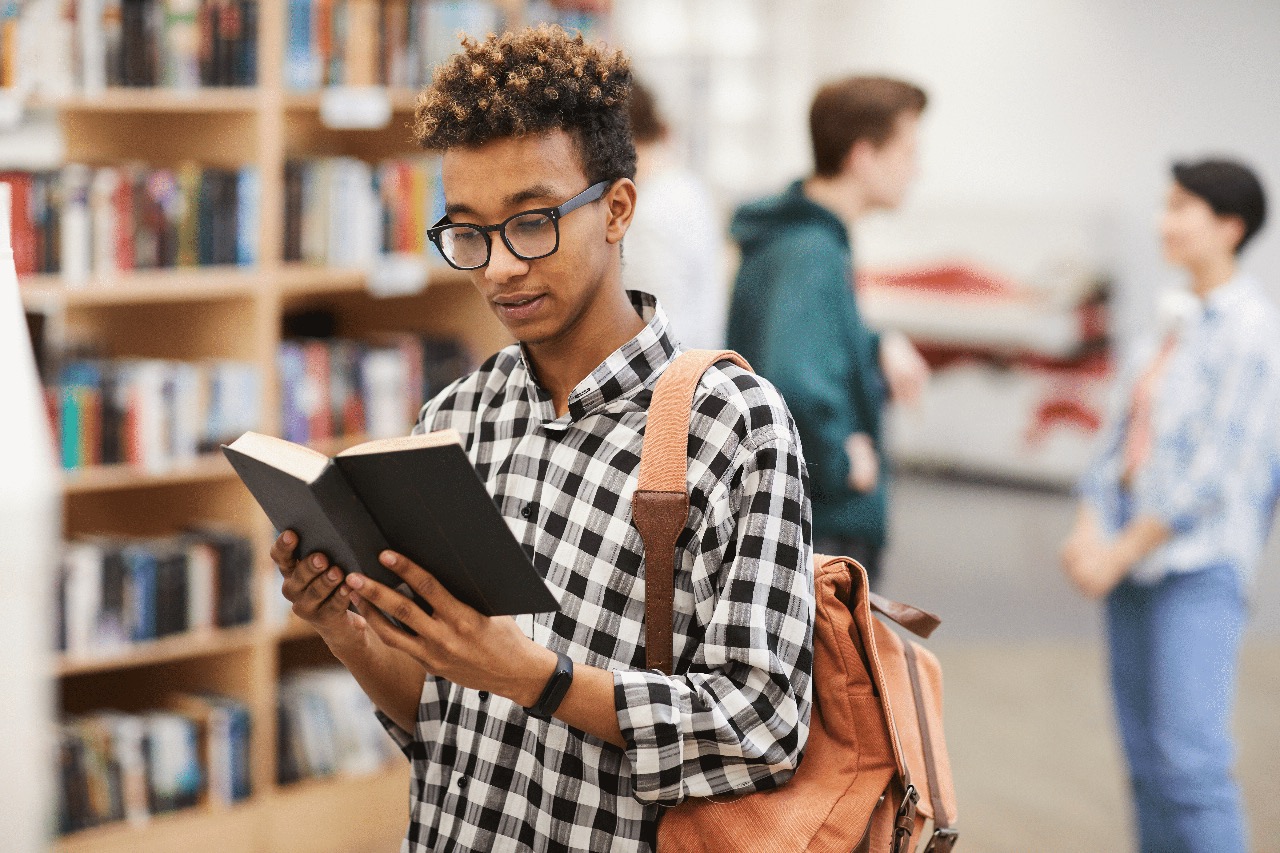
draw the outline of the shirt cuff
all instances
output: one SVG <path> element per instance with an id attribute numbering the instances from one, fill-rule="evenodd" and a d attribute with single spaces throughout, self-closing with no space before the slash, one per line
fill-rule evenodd
<path id="1" fill-rule="evenodd" d="M 385 730 L 406 757 L 411 760 L 415 759 L 414 751 L 415 737 L 401 727 L 381 711 L 375 710 L 376 717 Z"/>
<path id="2" fill-rule="evenodd" d="M 671 679 L 658 671 L 614 671 L 614 695 L 618 724 L 626 745 L 626 756 L 630 763 L 634 798 L 643 803 L 655 803 L 669 806 L 679 804 L 685 797 L 683 774 L 684 755 L 682 729 L 691 712 L 689 694 L 677 690 Z"/>

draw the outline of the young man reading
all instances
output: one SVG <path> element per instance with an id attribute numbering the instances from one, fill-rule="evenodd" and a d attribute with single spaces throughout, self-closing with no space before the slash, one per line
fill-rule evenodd
<path id="1" fill-rule="evenodd" d="M 428 614 L 400 594 L 356 573 L 343 578 L 319 553 L 295 560 L 296 537 L 286 531 L 272 549 L 288 597 L 364 687 L 413 765 L 412 808 L 405 851 L 647 851 L 653 848 L 660 808 L 694 797 L 771 788 L 791 777 L 806 741 L 811 694 L 813 595 L 810 518 L 799 439 L 781 396 L 766 382 L 729 364 L 709 369 L 695 396 L 689 443 L 690 516 L 675 559 L 674 677 L 645 669 L 645 561 L 630 507 L 653 384 L 677 354 L 662 311 L 651 297 L 622 289 L 620 246 L 637 202 L 627 104 L 631 76 L 626 59 L 547 27 L 470 43 L 443 66 L 419 103 L 415 134 L 426 149 L 442 150 L 447 215 L 432 237 L 451 265 L 469 270 L 474 285 L 517 341 L 424 406 L 416 430 L 456 429 L 495 501 L 561 601 L 558 613 L 488 619 L 454 599 L 423 569 L 388 551 L 382 561 L 431 604 Z M 547 689 L 555 674 L 571 671 L 568 692 Z M 379 608 L 411 628 L 416 637 L 392 628 Z"/>
<path id="2" fill-rule="evenodd" d="M 929 373 L 923 360 L 903 335 L 874 333 L 861 320 L 854 293 L 850 227 L 865 214 L 899 207 L 915 174 L 917 127 L 926 102 L 925 92 L 907 82 L 877 77 L 854 77 L 827 84 L 816 95 L 809 115 L 816 174 L 775 196 L 744 206 L 736 214 L 731 228 L 743 251 L 732 299 L 727 332 L 728 345 L 742 353 L 761 375 L 775 382 L 795 414 L 811 474 L 816 551 L 855 557 L 865 566 L 874 588 L 879 584 L 880 554 L 886 538 L 887 476 L 881 419 L 886 387 L 893 399 L 909 403 L 918 398 Z"/>

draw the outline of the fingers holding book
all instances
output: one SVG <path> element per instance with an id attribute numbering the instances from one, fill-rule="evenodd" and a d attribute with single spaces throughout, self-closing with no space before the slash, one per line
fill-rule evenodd
<path id="1" fill-rule="evenodd" d="M 297 547 L 297 536 L 291 531 L 283 531 L 273 544 L 270 552 L 271 558 L 285 577 L 289 576 L 296 566 L 298 562 L 296 551 Z"/>
<path id="2" fill-rule="evenodd" d="M 430 615 L 409 597 L 359 573 L 351 573 L 345 582 L 353 589 L 352 597 L 370 629 L 386 644 L 411 656 L 429 673 L 464 687 L 498 694 L 527 705 L 533 703 L 555 664 L 555 655 L 528 638 L 510 616 L 488 617 L 451 595 L 435 577 L 402 555 L 390 551 L 380 554 L 380 562 L 398 576 L 433 609 Z M 398 621 L 413 634 L 396 627 L 390 619 Z"/>
<path id="3" fill-rule="evenodd" d="M 292 610 L 297 616 L 310 623 L 323 635 L 332 631 L 352 627 L 354 620 L 348 610 L 351 600 L 351 589 L 342 582 L 343 574 L 339 568 L 331 565 L 323 553 L 314 553 L 301 560 L 296 559 L 297 537 L 290 531 L 285 531 L 277 540 L 271 551 L 273 560 L 280 569 L 283 576 L 282 593 L 292 605 Z"/>

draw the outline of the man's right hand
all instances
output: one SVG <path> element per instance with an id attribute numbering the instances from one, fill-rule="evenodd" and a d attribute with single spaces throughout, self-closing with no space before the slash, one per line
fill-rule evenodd
<path id="1" fill-rule="evenodd" d="M 295 614 L 315 627 L 319 634 L 332 646 L 334 642 L 348 643 L 363 636 L 368 629 L 364 618 L 348 608 L 351 602 L 351 590 L 343 579 L 343 573 L 336 567 L 331 566 L 323 553 L 312 553 L 302 560 L 296 558 L 298 539 L 292 531 L 284 531 L 271 548 L 271 557 L 283 576 L 282 593 L 291 603 Z"/>
<path id="2" fill-rule="evenodd" d="M 865 433 L 854 433 L 846 439 L 845 448 L 850 464 L 848 484 L 852 490 L 864 494 L 874 491 L 879 481 L 879 461 L 871 436 Z"/>

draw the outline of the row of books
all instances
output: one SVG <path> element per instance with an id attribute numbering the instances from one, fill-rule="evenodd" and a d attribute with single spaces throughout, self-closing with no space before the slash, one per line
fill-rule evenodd
<path id="1" fill-rule="evenodd" d="M 173 694 L 160 707 L 140 714 L 109 710 L 65 719 L 58 728 L 58 831 L 65 834 L 116 821 L 145 824 L 151 816 L 208 803 L 230 805 L 248 798 L 252 791 L 249 762 L 251 719 L 247 706 L 239 700 L 217 694 Z"/>
<path id="2" fill-rule="evenodd" d="M 444 202 L 439 173 L 439 157 L 421 156 L 388 160 L 374 165 L 349 157 L 290 160 L 285 167 L 285 201 L 284 260 L 336 266 L 366 266 L 380 255 L 395 254 L 424 255 L 434 261 L 435 253 L 429 246 L 426 232 L 444 213 Z"/>
<path id="3" fill-rule="evenodd" d="M 420 88 L 430 83 L 433 67 L 458 49 L 459 32 L 479 37 L 503 30 L 503 18 L 498 5 L 490 0 L 381 0 L 376 5 L 338 0 L 289 0 L 288 38 L 285 63 L 286 86 L 294 90 L 305 91 L 328 85 L 375 84 L 396 87 Z M 379 52 L 375 56 L 371 49 L 375 44 Z"/>
<path id="4" fill-rule="evenodd" d="M 14 258 L 18 274 L 60 273 L 66 282 L 83 283 L 91 274 L 106 278 L 119 271 L 226 264 L 251 265 L 256 262 L 261 189 L 259 172 L 253 167 L 231 170 L 186 164 L 176 169 L 154 169 L 139 165 L 94 168 L 74 163 L 54 172 L 0 174 L 12 186 Z"/>
<path id="5" fill-rule="evenodd" d="M 374 343 L 337 339 L 285 340 L 280 347 L 277 361 L 282 391 L 282 438 L 304 444 L 341 437 L 382 438 L 408 434 L 424 401 L 475 366 L 469 352 L 457 341 L 397 333 Z"/>
<path id="6" fill-rule="evenodd" d="M 133 644 L 184 633 L 196 633 L 247 624 L 254 618 L 253 547 L 247 537 L 210 526 L 170 537 L 142 539 L 103 536 L 78 539 L 67 544 L 57 578 L 57 649 L 77 658 L 117 653 Z"/>
<path id="7" fill-rule="evenodd" d="M 190 362 L 151 359 L 77 359 L 63 364 L 52 385 L 46 387 L 46 399 L 64 470 L 92 465 L 130 464 L 155 473 L 195 459 L 261 424 L 261 374 L 255 364 L 221 360 Z"/>
<path id="8" fill-rule="evenodd" d="M 259 0 L 81 0 L 79 4 L 67 3 L 76 16 L 78 72 L 83 89 L 91 94 L 107 86 L 194 88 L 202 86 L 252 86 L 257 84 L 258 18 Z"/>
<path id="9" fill-rule="evenodd" d="M 277 782 L 287 784 L 308 778 L 374 772 L 399 755 L 398 749 L 376 718 L 373 704 L 348 671 L 341 667 L 319 667 L 291 672 L 282 679 L 279 692 L 277 742 L 278 751 Z"/>

